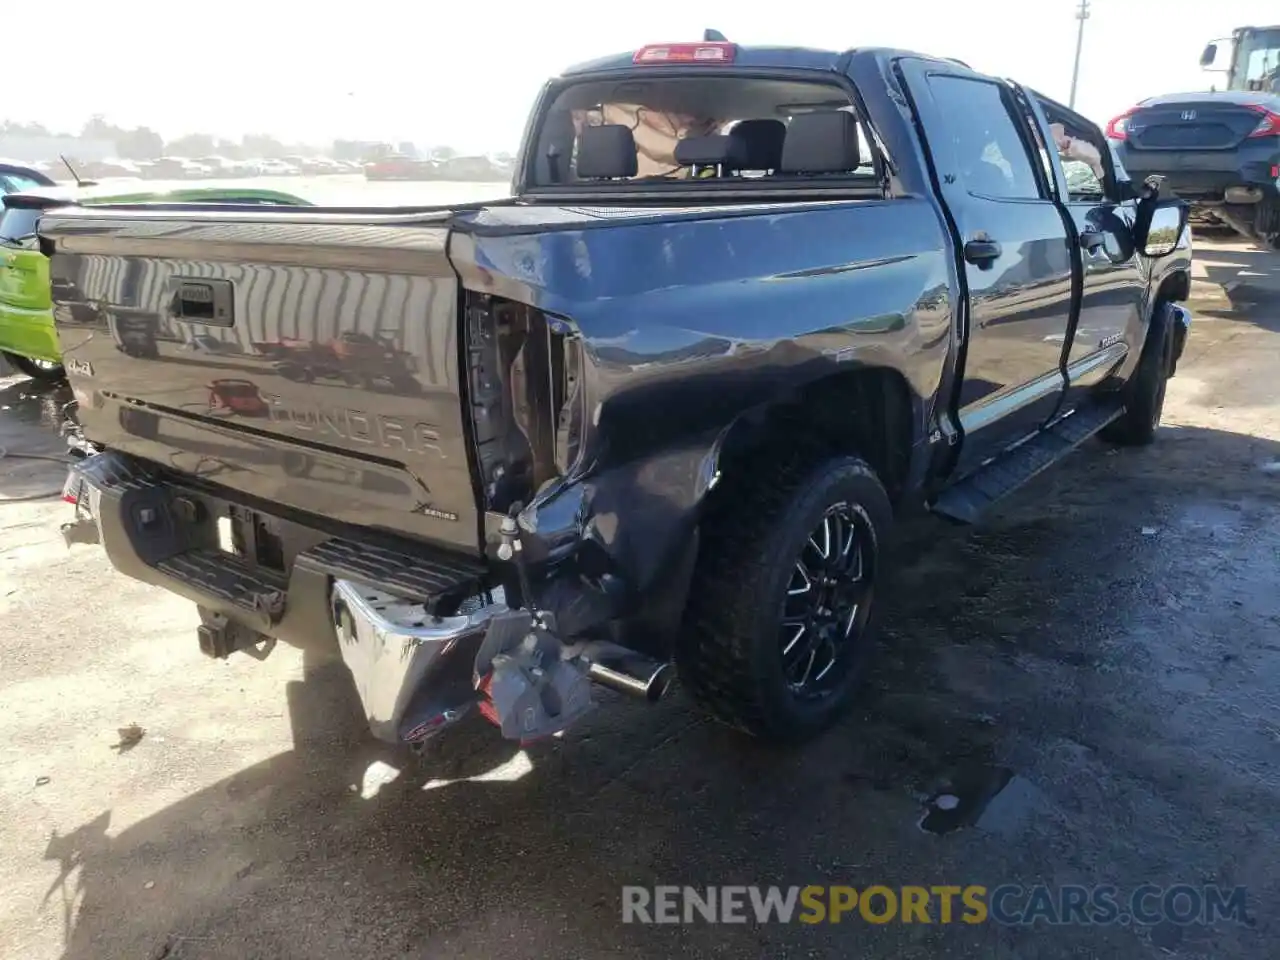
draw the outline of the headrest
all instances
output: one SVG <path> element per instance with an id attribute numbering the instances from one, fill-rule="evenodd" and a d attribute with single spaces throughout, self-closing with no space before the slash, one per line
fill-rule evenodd
<path id="1" fill-rule="evenodd" d="M 824 111 L 797 115 L 792 118 L 786 133 L 779 168 L 780 172 L 801 174 L 847 172 L 855 169 L 861 164 L 857 122 L 852 113 L 845 111 Z"/>
<path id="2" fill-rule="evenodd" d="M 776 170 L 780 165 L 787 126 L 780 120 L 770 119 L 750 119 L 741 121 L 732 128 L 728 137 L 736 144 L 732 149 L 743 157 L 740 169 L 753 170 Z"/>
<path id="3" fill-rule="evenodd" d="M 576 172 L 578 177 L 586 179 L 606 179 L 634 177 L 637 173 L 638 163 L 634 135 L 627 126 L 611 124 L 584 127 L 579 134 Z"/>
<path id="4" fill-rule="evenodd" d="M 676 162 L 683 166 L 695 164 L 702 165 L 723 164 L 733 169 L 741 168 L 744 155 L 740 148 L 735 151 L 735 143 L 729 135 L 706 135 L 689 137 L 679 140 L 675 146 L 674 155 Z"/>

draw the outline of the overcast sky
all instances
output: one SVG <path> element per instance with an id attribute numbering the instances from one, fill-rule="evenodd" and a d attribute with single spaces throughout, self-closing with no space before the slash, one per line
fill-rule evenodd
<path id="1" fill-rule="evenodd" d="M 23 30 L 24 16 L 6 25 L 5 83 L 0 115 L 74 129 L 95 112 L 121 125 L 151 125 L 167 137 L 198 131 L 237 136 L 248 131 L 319 142 L 342 136 L 450 144 L 465 150 L 488 151 L 515 147 L 530 103 L 542 81 L 568 64 L 658 41 L 700 39 L 702 28 L 715 27 L 737 42 L 832 47 L 891 45 L 962 59 L 981 71 L 1014 78 L 1066 102 L 1076 35 L 1075 0 L 816 0 L 573 4 L 532 0 L 377 0 L 307 3 L 296 0 L 214 0 L 196 3 L 153 0 L 60 0 L 55 31 Z M 1276 0 L 1094 0 L 1087 25 L 1077 107 L 1101 123 L 1146 95 L 1207 88 L 1214 78 L 1200 71 L 1197 59 L 1205 43 L 1240 25 L 1280 22 Z"/>

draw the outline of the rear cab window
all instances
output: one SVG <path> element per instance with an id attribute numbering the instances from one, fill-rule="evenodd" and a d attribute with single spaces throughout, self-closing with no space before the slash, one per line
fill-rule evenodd
<path id="1" fill-rule="evenodd" d="M 865 126 L 847 92 L 836 84 L 819 81 L 724 75 L 652 77 L 571 80 L 554 94 L 544 111 L 528 162 L 527 189 L 552 189 L 566 187 L 623 190 L 641 185 L 661 189 L 667 185 L 718 187 L 755 182 L 779 188 L 818 181 L 839 181 L 873 187 L 878 184 L 877 167 Z"/>

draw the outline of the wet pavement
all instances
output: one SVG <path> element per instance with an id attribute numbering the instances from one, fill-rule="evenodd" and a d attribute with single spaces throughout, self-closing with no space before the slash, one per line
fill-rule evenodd
<path id="1" fill-rule="evenodd" d="M 1274 956 L 1280 881 L 1280 375 L 1280 284 L 1272 258 L 1221 245 L 1200 247 L 1193 331 L 1155 448 L 1116 451 L 1094 442 L 1014 496 L 974 531 L 918 522 L 901 531 L 899 574 L 887 593 L 882 651 L 858 711 L 803 752 L 768 751 L 702 720 L 680 696 L 653 707 L 615 700 L 565 737 L 524 751 L 498 741 L 482 722 L 461 728 L 440 753 L 415 763 L 367 741 L 344 669 L 279 650 L 268 661 L 207 662 L 196 651 L 190 605 L 113 574 L 94 548 L 64 549 L 56 529 L 67 508 L 46 499 L 0 507 L 0 869 L 10 881 L 0 908 L 0 956 L 85 958 L 687 957 L 1090 958 Z M 624 926 L 620 921 L 623 884 L 1037 885 L 1244 885 L 1251 922 L 1068 925 L 885 923 Z M 60 393 L 0 380 L 0 447 L 55 453 Z M 56 464 L 0 460 L 0 497 L 27 496 L 61 480 Z"/>
<path id="2" fill-rule="evenodd" d="M 67 448 L 61 432 L 73 400 L 67 384 L 47 385 L 14 375 L 0 356 L 0 502 L 44 499 L 50 490 L 60 492 L 65 470 L 45 457 L 63 459 Z"/>

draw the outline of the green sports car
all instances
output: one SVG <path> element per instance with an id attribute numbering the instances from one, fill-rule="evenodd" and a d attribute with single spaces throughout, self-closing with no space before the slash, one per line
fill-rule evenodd
<path id="1" fill-rule="evenodd" d="M 64 377 L 60 348 L 53 323 L 51 284 L 48 261 L 36 246 L 36 227 L 41 214 L 50 208 L 68 205 L 174 203 L 227 203 L 307 206 L 309 202 L 280 191 L 235 187 L 192 187 L 166 191 L 122 192 L 121 186 L 41 186 L 28 189 L 24 184 L 21 192 L 5 193 L 3 210 L 0 214 L 0 353 L 15 369 L 37 380 L 55 381 Z"/>

